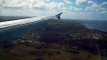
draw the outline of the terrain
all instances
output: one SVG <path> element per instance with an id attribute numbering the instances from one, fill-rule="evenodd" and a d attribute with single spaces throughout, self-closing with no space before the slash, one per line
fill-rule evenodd
<path id="1" fill-rule="evenodd" d="M 12 39 L 8 41 L 6 41 L 0 44 L 0 60 L 107 60 L 107 33 L 102 31 L 96 30 L 92 30 L 87 28 L 83 25 L 78 22 L 74 21 L 70 21 L 52 20 L 48 20 L 48 23 L 42 27 L 35 29 L 30 32 L 19 36 L 19 37 Z M 45 22 L 41 23 L 42 24 Z"/>

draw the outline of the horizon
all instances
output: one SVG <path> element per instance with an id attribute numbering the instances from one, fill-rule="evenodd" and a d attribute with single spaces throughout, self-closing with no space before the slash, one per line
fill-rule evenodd
<path id="1" fill-rule="evenodd" d="M 96 21 L 107 21 L 107 19 L 78 19 L 78 18 L 63 18 L 63 17 L 61 17 L 62 20 L 66 19 L 66 20 L 76 20 L 76 21 L 95 21 L 96 20 Z M 1 19 L 2 17 L 13 17 L 14 18 L 14 17 L 18 17 L 18 18 L 24 18 L 25 20 L 27 18 L 39 17 L 39 16 L 0 16 Z M 25 17 L 25 18 L 24 17 Z M 6 18 L 7 19 L 7 18 Z"/>

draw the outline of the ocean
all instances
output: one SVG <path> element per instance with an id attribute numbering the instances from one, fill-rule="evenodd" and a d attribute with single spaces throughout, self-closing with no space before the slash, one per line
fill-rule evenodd
<path id="1" fill-rule="evenodd" d="M 97 30 L 105 32 L 107 32 L 107 20 L 84 20 L 86 21 L 83 20 L 79 22 L 85 26 L 90 29 Z"/>

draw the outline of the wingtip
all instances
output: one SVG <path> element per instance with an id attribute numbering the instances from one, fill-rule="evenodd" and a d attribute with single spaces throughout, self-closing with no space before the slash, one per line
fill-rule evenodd
<path id="1" fill-rule="evenodd" d="M 56 18 L 59 20 L 61 20 L 61 15 L 64 13 L 62 12 L 58 14 L 57 13 Z"/>

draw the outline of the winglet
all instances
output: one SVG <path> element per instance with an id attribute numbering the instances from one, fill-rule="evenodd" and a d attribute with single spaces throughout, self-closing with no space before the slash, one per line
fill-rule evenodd
<path id="1" fill-rule="evenodd" d="M 62 12 L 58 14 L 57 13 L 56 18 L 58 18 L 58 20 L 61 20 L 61 16 L 63 12 Z"/>

